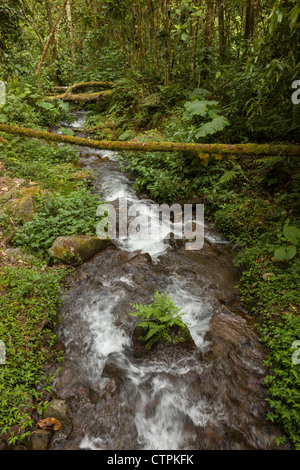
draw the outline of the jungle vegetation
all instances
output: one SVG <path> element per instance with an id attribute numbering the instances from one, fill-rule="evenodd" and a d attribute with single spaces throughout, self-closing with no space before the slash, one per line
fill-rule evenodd
<path id="1" fill-rule="evenodd" d="M 71 122 L 73 109 L 84 109 L 87 116 L 86 130 L 99 139 L 126 141 L 155 141 L 242 144 L 300 144 L 300 1 L 293 0 L 0 0 L 0 79 L 6 86 L 6 101 L 0 103 L 0 123 L 50 131 L 58 122 Z M 121 152 L 121 166 L 132 177 L 136 191 L 147 192 L 157 203 L 204 201 L 208 220 L 225 234 L 238 251 L 235 263 L 243 268 L 239 287 L 244 305 L 256 319 L 261 340 L 269 351 L 266 363 L 270 371 L 265 380 L 271 412 L 266 418 L 281 423 L 291 445 L 300 450 L 300 362 L 295 355 L 295 345 L 300 338 L 299 287 L 300 274 L 299 157 L 281 153 L 267 156 L 241 155 L 225 156 L 211 155 L 203 159 L 189 152 Z M 66 271 L 49 265 L 45 249 L 54 232 L 47 222 L 49 216 L 56 218 L 69 205 L 76 204 L 78 214 L 71 217 L 70 225 L 86 232 L 95 224 L 89 186 L 75 179 L 77 155 L 74 149 L 0 132 L 1 189 L 15 178 L 37 183 L 42 191 L 50 191 L 37 200 L 37 216 L 31 224 L 13 218 L 9 211 L 0 209 L 1 248 L 7 242 L 13 247 L 27 249 L 23 264 L 16 266 L 3 255 L 0 264 L 0 339 L 9 344 L 6 365 L 0 365 L 0 427 L 11 445 L 26 439 L 33 424 L 33 416 L 43 412 L 50 383 L 40 384 L 41 369 L 47 358 L 61 359 L 59 348 L 53 349 L 55 343 L 56 309 L 60 301 L 60 286 Z M 112 82 L 112 93 L 96 101 L 71 103 L 61 100 L 46 100 L 51 94 L 74 84 L 92 81 Z M 82 201 L 91 200 L 87 218 L 81 226 L 77 219 L 83 214 Z M 55 236 L 67 228 L 56 225 Z M 28 242 L 31 231 L 34 226 L 35 238 Z M 44 345 L 36 357 L 39 341 Z M 44 289 L 35 289 L 38 282 Z"/>

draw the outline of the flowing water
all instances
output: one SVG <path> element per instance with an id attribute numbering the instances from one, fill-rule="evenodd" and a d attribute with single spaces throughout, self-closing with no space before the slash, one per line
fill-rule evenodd
<path id="1" fill-rule="evenodd" d="M 65 347 L 65 360 L 55 382 L 54 391 L 56 397 L 67 400 L 73 427 L 67 438 L 57 435 L 52 442 L 52 449 L 167 450 L 198 449 L 276 449 L 275 438 L 283 435 L 280 428 L 264 418 L 267 412 L 266 391 L 262 381 L 266 371 L 263 365 L 265 352 L 258 340 L 252 318 L 241 308 L 236 287 L 240 273 L 232 262 L 234 255 L 230 246 L 222 237 L 205 227 L 205 242 L 203 248 L 197 251 L 186 250 L 184 244 L 173 244 L 163 238 L 156 240 L 120 239 L 77 269 L 71 278 L 62 311 L 58 334 Z M 167 292 L 184 314 L 183 319 L 189 326 L 192 339 L 177 346 L 159 345 L 148 351 L 139 342 L 135 318 L 127 314 L 133 310 L 132 304 L 152 302 L 156 290 Z M 81 148 L 82 165 L 93 170 L 96 190 L 102 200 L 117 203 L 120 198 L 125 198 L 131 203 L 142 202 L 132 187 L 132 183 L 120 169 L 117 156 L 112 152 Z M 71 125 L 75 130 L 84 124 L 84 115 Z M 151 201 L 143 199 L 144 203 L 151 205 Z"/>

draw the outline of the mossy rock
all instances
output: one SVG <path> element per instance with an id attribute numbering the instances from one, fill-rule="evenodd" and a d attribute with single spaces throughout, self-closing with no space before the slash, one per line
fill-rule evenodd
<path id="1" fill-rule="evenodd" d="M 34 197 L 38 195 L 42 195 L 46 193 L 37 186 L 34 187 L 24 188 L 18 189 L 14 196 L 13 200 L 9 203 L 8 208 L 12 213 L 15 218 L 20 220 L 24 223 L 29 221 L 33 219 L 36 211 Z"/>
<path id="2" fill-rule="evenodd" d="M 94 179 L 93 175 L 83 170 L 78 170 L 80 171 L 77 171 L 72 174 L 72 178 L 76 180 L 76 181 L 83 182 L 91 183 Z"/>
<path id="3" fill-rule="evenodd" d="M 72 236 L 62 236 L 57 238 L 52 246 L 49 250 L 49 255 L 54 258 L 60 260 L 63 264 L 77 265 L 89 260 L 95 255 L 112 243 L 110 240 L 101 239 L 95 236 L 86 236 L 74 235 Z"/>
<path id="4" fill-rule="evenodd" d="M 23 222 L 27 222 L 33 219 L 35 214 L 35 205 L 32 197 L 30 196 L 24 196 L 22 197 L 17 199 L 11 202 L 10 207 L 9 207 L 12 212 L 13 216 L 17 219 L 19 219 Z"/>
<path id="5" fill-rule="evenodd" d="M 19 189 L 18 192 L 19 194 L 20 192 L 21 197 L 33 197 L 39 194 L 42 195 L 46 192 L 45 191 L 40 189 L 38 186 L 34 186 L 32 187 Z"/>

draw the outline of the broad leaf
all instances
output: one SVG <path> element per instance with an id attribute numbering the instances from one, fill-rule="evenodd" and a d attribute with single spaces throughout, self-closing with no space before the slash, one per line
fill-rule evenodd
<path id="1" fill-rule="evenodd" d="M 184 106 L 187 112 L 191 115 L 199 115 L 203 117 L 207 115 L 208 110 L 208 106 L 215 106 L 219 104 L 217 101 L 211 100 L 205 100 L 199 101 L 197 98 L 196 100 L 189 102 L 185 102 Z"/>
<path id="2" fill-rule="evenodd" d="M 8 120 L 8 116 L 5 114 L 0 114 L 0 122 L 3 123 L 7 122 Z"/>
<path id="3" fill-rule="evenodd" d="M 292 259 L 296 254 L 297 249 L 296 246 L 292 245 L 283 245 L 279 247 L 274 251 L 274 259 L 277 261 L 283 261 Z"/>
<path id="4" fill-rule="evenodd" d="M 204 124 L 196 131 L 195 136 L 198 139 L 202 137 L 204 137 L 210 134 L 214 134 L 215 133 L 223 130 L 225 126 L 229 125 L 230 124 L 227 118 L 223 116 L 218 116 L 209 122 Z"/>
<path id="5" fill-rule="evenodd" d="M 300 229 L 294 226 L 285 225 L 283 229 L 283 233 L 285 237 L 288 241 L 294 245 L 296 245 L 299 243 L 300 239 Z"/>
<path id="6" fill-rule="evenodd" d="M 67 111 L 69 110 L 69 105 L 68 103 L 63 101 L 59 101 L 59 106 L 62 110 Z"/>
<path id="7" fill-rule="evenodd" d="M 68 128 L 60 128 L 60 132 L 62 135 L 71 136 L 75 135 L 75 134 L 73 130 Z"/>
<path id="8" fill-rule="evenodd" d="M 54 106 L 50 103 L 42 101 L 40 101 L 36 104 L 40 107 L 47 110 L 53 109 Z"/>

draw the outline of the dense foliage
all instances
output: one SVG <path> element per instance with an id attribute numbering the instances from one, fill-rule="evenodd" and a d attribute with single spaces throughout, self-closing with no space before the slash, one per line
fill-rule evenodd
<path id="1" fill-rule="evenodd" d="M 6 84 L 6 102 L 0 104 L 0 122 L 42 129 L 52 129 L 56 124 L 70 122 L 72 106 L 60 100 L 48 102 L 46 96 L 54 87 L 92 80 L 109 80 L 114 82 L 113 93 L 105 100 L 84 105 L 88 126 L 98 138 L 128 140 L 163 140 L 184 142 L 259 143 L 300 143 L 300 2 L 296 0 L 196 0 L 118 0 L 0 0 L 0 79 Z M 300 269 L 299 260 L 299 158 L 280 155 L 265 158 L 242 155 L 228 158 L 210 154 L 204 161 L 188 153 L 133 153 L 120 156 L 122 168 L 133 178 L 135 188 L 161 203 L 204 201 L 207 218 L 224 233 L 238 250 L 235 262 L 244 269 L 239 284 L 244 304 L 257 320 L 262 340 L 270 351 L 266 362 L 270 371 L 264 382 L 268 388 L 271 411 L 267 418 L 281 423 L 290 441 L 299 450 L 300 364 L 292 359 L 300 335 L 299 290 Z M 2 368 L 0 388 L 3 395 L 0 417 L 3 432 L 11 432 L 11 442 L 27 432 L 31 424 L 30 413 L 44 402 L 34 391 L 41 378 L 42 363 L 46 358 L 37 345 L 42 331 L 35 325 L 49 322 L 49 346 L 54 342 L 55 310 L 59 302 L 59 282 L 65 274 L 48 265 L 47 249 L 58 234 L 92 233 L 96 223 L 95 210 L 97 202 L 85 181 L 78 179 L 78 151 L 68 145 L 52 145 L 2 134 L 8 140 L 5 146 L 0 143 L 0 157 L 5 166 L 5 176 L 37 184 L 42 191 L 35 196 L 36 215 L 29 223 L 13 219 L 9 209 L 0 212 L 0 235 L 7 240 L 15 233 L 11 243 L 33 257 L 28 266 L 1 266 L 0 291 L 0 339 L 15 338 L 19 347 L 17 353 L 9 342 L 7 368 Z M 159 323 L 154 323 L 150 334 L 155 333 Z M 29 407 L 27 398 L 31 396 L 35 398 Z M 34 286 L 43 284 L 38 292 Z M 19 431 L 11 431 L 14 424 Z"/>

